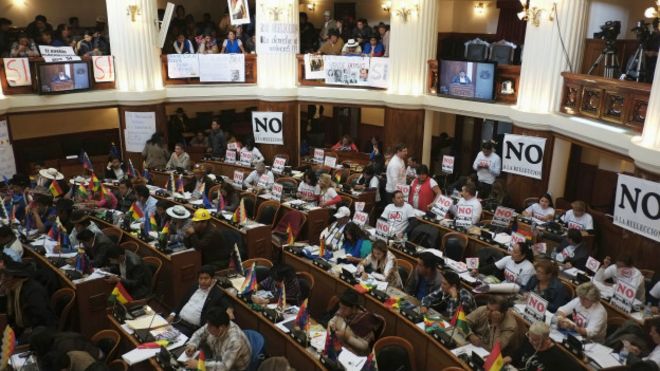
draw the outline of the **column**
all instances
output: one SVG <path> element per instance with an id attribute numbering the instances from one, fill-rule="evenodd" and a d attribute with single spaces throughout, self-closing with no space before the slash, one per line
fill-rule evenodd
<path id="1" fill-rule="evenodd" d="M 256 2 L 256 47 L 258 56 L 257 63 L 257 83 L 259 88 L 274 88 L 278 89 L 295 88 L 297 84 L 297 75 L 296 71 L 297 65 L 296 55 L 297 49 L 287 53 L 259 53 L 262 33 L 261 26 L 266 24 L 279 23 L 293 25 L 298 29 L 299 25 L 299 11 L 298 0 L 261 0 Z M 300 32 L 296 32 L 297 37 Z"/>
<path id="2" fill-rule="evenodd" d="M 161 52 L 157 42 L 159 29 L 156 24 L 157 16 L 157 0 L 113 0 L 106 2 L 107 6 L 108 24 L 112 55 L 115 59 L 116 86 L 119 91 L 132 92 L 142 92 L 156 90 L 162 90 L 163 86 L 159 59 Z M 129 5 L 139 7 L 134 22 L 128 13 Z"/>
<path id="3" fill-rule="evenodd" d="M 390 51 L 390 85 L 389 92 L 393 94 L 419 96 L 425 94 L 425 87 L 428 71 L 428 59 L 436 59 L 437 39 L 437 10 L 438 4 L 437 0 L 415 0 L 411 1 L 393 0 L 391 10 Z M 403 13 L 412 8 L 410 14 L 404 17 Z M 418 5 L 419 10 L 415 10 L 414 5 Z"/>
<path id="4" fill-rule="evenodd" d="M 571 142 L 555 137 L 554 142 L 554 146 L 552 152 L 552 158 L 550 166 L 550 170 L 548 184 L 548 190 L 552 195 L 555 200 L 560 197 L 564 197 L 568 168 L 571 152 Z"/>
<path id="5" fill-rule="evenodd" d="M 557 111 L 559 107 L 563 82 L 560 73 L 566 71 L 576 71 L 581 62 L 588 15 L 588 0 L 530 0 L 530 7 L 540 7 L 548 10 L 552 9 L 553 1 L 557 1 L 555 18 L 553 22 L 543 16 L 538 27 L 534 26 L 531 19 L 527 23 L 526 35 L 524 45 L 518 101 L 518 110 L 537 113 L 551 113 Z M 559 34 L 559 26 L 570 63 L 569 65 L 564 54 Z"/>
<path id="6" fill-rule="evenodd" d="M 655 82 L 652 86 L 647 112 L 641 137 L 637 137 L 633 138 L 630 153 L 631 157 L 635 160 L 635 164 L 642 168 L 656 173 L 660 173 L 660 83 Z M 660 74 L 660 64 L 657 64 L 655 70 L 656 82 Z"/>
<path id="7" fill-rule="evenodd" d="M 424 122 L 422 150 L 422 154 L 421 163 L 427 165 L 431 169 L 433 168 L 433 164 L 431 163 L 432 143 L 433 129 L 438 117 L 438 113 L 436 111 L 426 110 L 425 113 Z"/>

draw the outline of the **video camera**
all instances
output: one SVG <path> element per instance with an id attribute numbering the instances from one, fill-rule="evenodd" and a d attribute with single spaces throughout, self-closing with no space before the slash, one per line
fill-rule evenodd
<path id="1" fill-rule="evenodd" d="M 600 26 L 601 31 L 593 34 L 593 37 L 597 39 L 602 39 L 608 42 L 614 42 L 617 38 L 620 33 L 621 29 L 621 21 L 607 21 L 605 24 Z"/>
<path id="2" fill-rule="evenodd" d="M 631 29 L 631 31 L 635 32 L 637 40 L 645 47 L 647 43 L 651 36 L 651 31 L 649 30 L 649 26 L 650 24 L 645 22 L 644 20 L 638 20 L 634 28 Z"/>

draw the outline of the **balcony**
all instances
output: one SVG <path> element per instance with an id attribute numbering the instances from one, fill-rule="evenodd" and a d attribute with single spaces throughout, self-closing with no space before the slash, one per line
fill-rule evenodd
<path id="1" fill-rule="evenodd" d="M 331 84 L 327 83 L 324 78 L 314 79 L 310 79 L 306 76 L 305 55 L 300 54 L 296 56 L 297 60 L 297 73 L 299 86 L 324 87 L 332 87 L 353 88 L 377 90 L 387 90 L 387 71 L 384 72 L 383 76 L 385 77 L 384 81 L 380 81 L 379 86 L 369 85 L 372 80 L 367 80 L 367 76 L 364 76 L 364 81 L 361 73 L 360 68 L 356 67 L 354 71 L 348 70 L 348 76 L 337 77 L 345 82 L 350 80 L 352 82 Z M 349 58 L 353 58 L 357 61 L 362 59 L 359 57 L 347 57 Z M 381 60 L 387 60 L 387 58 L 375 58 Z M 371 73 L 371 69 L 367 69 L 368 73 Z"/>
<path id="2" fill-rule="evenodd" d="M 238 84 L 235 82 L 201 82 L 199 77 L 189 78 L 170 78 L 168 71 L 168 56 L 164 54 L 161 57 L 161 71 L 164 85 L 183 85 L 206 84 Z M 241 84 L 257 84 L 257 54 L 244 54 L 245 62 L 245 81 L 238 83 Z"/>

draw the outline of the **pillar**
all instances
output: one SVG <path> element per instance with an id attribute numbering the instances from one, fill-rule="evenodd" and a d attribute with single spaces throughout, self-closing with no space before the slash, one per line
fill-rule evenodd
<path id="1" fill-rule="evenodd" d="M 641 137 L 636 137 L 632 139 L 632 145 L 630 149 L 630 156 L 634 159 L 637 166 L 645 170 L 660 174 L 660 83 L 656 83 L 652 85 L 647 112 Z M 660 62 L 656 67 L 655 72 L 655 76 L 660 76 Z"/>
<path id="2" fill-rule="evenodd" d="M 257 70 L 257 83 L 259 88 L 274 88 L 278 89 L 295 88 L 297 84 L 297 70 L 296 49 L 286 53 L 258 53 Z M 258 52 L 260 48 L 261 25 L 265 23 L 270 23 L 275 22 L 289 24 L 293 24 L 297 29 L 299 26 L 299 11 L 298 0 L 261 0 L 256 2 L 256 48 Z M 299 31 L 295 34 L 299 35 Z"/>
<path id="3" fill-rule="evenodd" d="M 552 153 L 552 157 L 548 182 L 548 190 L 552 195 L 555 200 L 560 197 L 564 197 L 568 168 L 571 152 L 571 142 L 555 137 Z"/>
<path id="4" fill-rule="evenodd" d="M 433 168 L 433 164 L 431 163 L 432 143 L 433 130 L 435 122 L 437 121 L 438 115 L 437 111 L 426 110 L 425 113 L 424 122 L 422 150 L 422 154 L 421 163 L 427 165 L 431 169 Z"/>
<path id="5" fill-rule="evenodd" d="M 113 0 L 106 2 L 107 6 L 108 24 L 112 55 L 115 59 L 115 73 L 117 90 L 127 92 L 143 92 L 163 89 L 160 61 L 159 60 L 161 52 L 157 42 L 159 29 L 156 24 L 157 16 L 157 0 Z M 139 12 L 133 21 L 127 11 L 129 5 L 138 5 Z"/>
<path id="6" fill-rule="evenodd" d="M 437 40 L 437 14 L 438 0 L 415 0 L 411 1 L 393 0 L 391 11 L 390 52 L 390 85 L 389 92 L 393 94 L 419 96 L 425 94 L 425 87 L 428 71 L 428 60 L 436 58 Z M 418 4 L 419 11 L 413 11 L 405 20 L 403 15 L 398 14 L 404 6 L 409 8 L 413 4 Z"/>
<path id="7" fill-rule="evenodd" d="M 537 113 L 551 113 L 557 111 L 559 107 L 563 80 L 560 73 L 566 71 L 577 71 L 582 57 L 585 33 L 588 17 L 588 8 L 589 0 L 530 0 L 530 8 L 535 6 L 551 10 L 553 1 L 557 1 L 555 18 L 552 22 L 543 16 L 538 27 L 534 26 L 531 19 L 528 21 L 524 45 L 518 101 L 518 107 L 521 111 Z M 564 54 L 559 34 L 559 25 L 571 66 L 569 65 Z"/>

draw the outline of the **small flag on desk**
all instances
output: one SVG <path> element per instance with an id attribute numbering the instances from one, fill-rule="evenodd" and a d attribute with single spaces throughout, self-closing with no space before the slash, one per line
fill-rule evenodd
<path id="1" fill-rule="evenodd" d="M 218 212 L 221 212 L 223 209 L 224 211 L 225 205 L 224 196 L 222 195 L 222 191 L 220 188 L 218 191 Z"/>
<path id="2" fill-rule="evenodd" d="M 181 173 L 176 181 L 176 192 L 183 194 L 185 192 L 184 188 L 184 184 L 183 179 Z"/>
<path id="3" fill-rule="evenodd" d="M 299 310 L 296 316 L 293 324 L 302 330 L 309 334 L 310 324 L 308 305 L 308 299 L 306 299 L 299 308 Z"/>
<path id="4" fill-rule="evenodd" d="M 154 214 L 151 214 L 149 218 L 149 223 L 152 231 L 158 231 L 158 224 L 155 218 Z"/>
<path id="5" fill-rule="evenodd" d="M 52 225 L 50 229 L 47 234 L 48 237 L 52 240 L 57 241 L 59 236 L 59 229 L 56 225 Z"/>
<path id="6" fill-rule="evenodd" d="M 86 188 L 81 184 L 79 184 L 77 188 L 77 192 L 81 199 L 88 199 L 89 197 L 89 193 L 88 193 Z"/>
<path id="7" fill-rule="evenodd" d="M 337 361 L 339 353 L 341 352 L 342 347 L 341 343 L 334 330 L 328 327 L 326 335 L 326 341 L 324 349 L 322 353 L 325 356 L 329 359 L 333 361 Z"/>
<path id="8" fill-rule="evenodd" d="M 93 191 L 97 191 L 100 189 L 101 185 L 101 183 L 98 177 L 92 172 L 90 182 Z"/>
<path id="9" fill-rule="evenodd" d="M 373 371 L 378 370 L 376 360 L 375 353 L 373 349 L 373 347 L 371 352 L 367 357 L 367 359 L 364 365 L 361 369 L 360 371 Z"/>
<path id="10" fill-rule="evenodd" d="M 93 172 L 94 171 L 92 163 L 89 157 L 85 151 L 83 150 L 82 150 L 80 155 L 79 158 L 84 168 L 85 169 Z"/>
<path id="11" fill-rule="evenodd" d="M 7 369 L 9 360 L 11 356 L 14 352 L 16 343 L 16 338 L 15 333 L 11 326 L 6 326 L 3 333 L 2 342 L 2 354 L 0 360 L 0 369 L 4 370 Z"/>
<path id="12" fill-rule="evenodd" d="M 241 274 L 241 275 L 245 275 L 244 269 L 243 269 L 241 256 L 237 245 L 235 242 L 234 246 L 234 250 L 230 258 L 229 267 L 230 270 L 235 271 Z"/>
<path id="13" fill-rule="evenodd" d="M 113 141 L 111 144 L 110 152 L 110 156 L 117 157 L 115 158 L 120 159 L 121 158 L 119 150 Z"/>
<path id="14" fill-rule="evenodd" d="M 143 164 L 142 177 L 145 178 L 149 183 L 151 180 L 151 176 L 146 166 L 146 164 L 144 161 Z M 167 185 L 165 188 L 167 189 Z"/>
<path id="15" fill-rule="evenodd" d="M 115 287 L 111 293 L 111 295 L 116 297 L 116 298 L 121 304 L 125 304 L 130 302 L 134 300 L 133 299 L 125 288 L 122 284 L 121 282 L 118 282 Z"/>
<path id="16" fill-rule="evenodd" d="M 284 281 L 283 281 L 279 284 L 278 291 L 278 297 L 277 308 L 279 311 L 283 311 L 286 307 L 286 290 Z"/>
<path id="17" fill-rule="evenodd" d="M 206 371 L 205 358 L 205 354 L 203 350 L 202 349 L 199 353 L 198 357 L 197 370 L 200 371 Z"/>
<path id="18" fill-rule="evenodd" d="M 133 201 L 133 203 L 127 212 L 127 214 L 131 215 L 134 220 L 140 219 L 140 218 L 144 217 L 144 213 L 137 203 Z"/>
<path id="19" fill-rule="evenodd" d="M 453 326 L 461 330 L 464 334 L 468 334 L 469 330 L 468 325 L 465 314 L 461 305 L 460 304 L 454 315 L 450 323 Z"/>
<path id="20" fill-rule="evenodd" d="M 246 277 L 242 285 L 241 290 L 241 294 L 246 295 L 252 292 L 256 291 L 257 286 L 256 275 L 256 270 L 255 272 L 256 265 L 254 262 L 252 266 L 246 275 Z"/>
<path id="21" fill-rule="evenodd" d="M 500 371 L 503 367 L 503 360 L 501 350 L 501 345 L 498 339 L 495 343 L 490 353 L 486 359 L 484 365 L 484 371 Z"/>
<path id="22" fill-rule="evenodd" d="M 212 203 L 209 200 L 205 193 L 202 193 L 202 197 L 203 203 L 204 208 L 208 209 L 212 209 L 213 207 Z"/>
<path id="23" fill-rule="evenodd" d="M 137 177 L 138 173 L 137 175 L 135 168 L 132 163 L 132 161 L 129 157 L 128 161 L 127 172 L 127 176 L 130 178 Z"/>
<path id="24" fill-rule="evenodd" d="M 51 183 L 48 188 L 49 192 L 54 196 L 52 197 L 58 197 L 62 195 L 63 193 L 63 191 L 57 181 L 53 179 L 51 182 Z"/>
<path id="25" fill-rule="evenodd" d="M 164 235 L 169 235 L 170 231 L 169 230 L 169 220 L 163 227 L 160 233 Z"/>
<path id="26" fill-rule="evenodd" d="M 290 245 L 294 244 L 295 240 L 295 239 L 292 228 L 290 224 L 288 224 L 287 227 L 286 231 L 287 235 L 287 244 Z"/>

